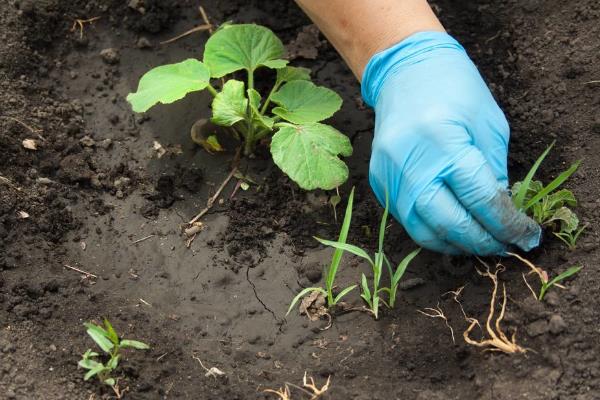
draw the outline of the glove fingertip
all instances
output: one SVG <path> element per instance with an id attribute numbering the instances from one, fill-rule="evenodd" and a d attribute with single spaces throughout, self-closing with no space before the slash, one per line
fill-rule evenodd
<path id="1" fill-rule="evenodd" d="M 542 230 L 540 226 L 532 220 L 525 232 L 515 242 L 516 245 L 524 251 L 529 251 L 536 247 L 538 247 L 540 243 L 542 232 Z"/>

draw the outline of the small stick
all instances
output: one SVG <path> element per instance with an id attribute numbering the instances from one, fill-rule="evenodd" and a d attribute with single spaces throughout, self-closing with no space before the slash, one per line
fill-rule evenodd
<path id="1" fill-rule="evenodd" d="M 208 31 L 211 36 L 214 32 L 213 27 L 208 18 L 207 14 L 202 6 L 199 6 L 199 11 L 203 20 L 205 24 L 209 26 Z"/>
<path id="2" fill-rule="evenodd" d="M 600 83 L 600 80 L 591 80 L 593 81 L 589 81 L 584 83 L 585 85 L 590 84 L 596 84 Z"/>
<path id="3" fill-rule="evenodd" d="M 65 263 L 64 267 L 75 271 L 85 275 L 88 276 L 90 276 L 97 279 L 99 277 L 96 275 L 88 272 L 66 264 Z"/>
<path id="4" fill-rule="evenodd" d="M 237 171 L 237 167 L 234 167 L 227 177 L 222 183 L 214 195 L 208 199 L 206 207 L 199 212 L 193 219 L 188 222 L 190 225 L 194 223 L 208 212 L 212 207 L 214 203 L 220 195 L 223 190 L 232 178 Z"/>
<path id="5" fill-rule="evenodd" d="M 163 358 L 171 352 L 167 352 L 163 354 L 156 359 L 157 362 L 161 360 Z"/>
<path id="6" fill-rule="evenodd" d="M 152 234 L 150 235 L 149 235 L 145 237 L 139 239 L 133 242 L 132 243 L 132 244 L 136 244 L 142 242 L 155 236 L 156 235 Z"/>
<path id="7" fill-rule="evenodd" d="M 76 30 L 77 26 L 79 26 L 80 33 L 80 37 L 82 40 L 83 36 L 84 24 L 88 23 L 92 24 L 91 23 L 101 18 L 100 16 L 96 17 L 95 17 L 87 19 L 75 19 L 75 20 L 72 27 L 70 31 L 73 32 Z"/>
<path id="8" fill-rule="evenodd" d="M 5 118 L 14 121 L 18 123 L 27 129 L 32 133 L 36 134 L 42 141 L 46 141 L 46 139 L 39 133 L 41 130 L 32 127 L 20 120 L 16 118 L 9 116 L 2 116 Z"/>
<path id="9" fill-rule="evenodd" d="M 190 29 L 179 35 L 170 39 L 160 42 L 158 42 L 162 45 L 168 44 L 176 41 L 195 32 L 202 31 L 210 31 L 213 27 L 209 24 L 203 24 Z"/>
<path id="10" fill-rule="evenodd" d="M 148 306 L 152 307 L 152 305 L 143 299 L 141 298 L 138 299 L 144 304 Z"/>

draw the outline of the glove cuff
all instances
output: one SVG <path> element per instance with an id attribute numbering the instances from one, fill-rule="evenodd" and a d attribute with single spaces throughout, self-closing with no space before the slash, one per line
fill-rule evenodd
<path id="1" fill-rule="evenodd" d="M 381 89 L 388 75 L 398 68 L 398 66 L 406 62 L 414 57 L 440 48 L 455 49 L 466 53 L 463 47 L 451 36 L 444 32 L 432 31 L 414 33 L 393 46 L 375 54 L 369 61 L 364 71 L 361 86 L 361 94 L 364 100 L 369 106 L 374 107 L 376 103 Z"/>

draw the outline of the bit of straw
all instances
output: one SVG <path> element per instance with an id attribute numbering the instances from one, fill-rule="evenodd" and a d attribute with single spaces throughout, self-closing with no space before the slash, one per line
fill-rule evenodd
<path id="1" fill-rule="evenodd" d="M 202 18 L 204 24 L 194 27 L 170 39 L 160 42 L 161 45 L 168 44 L 176 41 L 193 33 L 201 31 L 208 31 L 211 36 L 213 33 L 213 27 L 209 20 L 207 15 L 203 7 L 199 5 L 199 11 Z"/>
<path id="2" fill-rule="evenodd" d="M 80 35 L 80 39 L 84 38 L 83 37 L 84 31 L 84 25 L 86 24 L 90 24 L 97 20 L 98 20 L 102 17 L 100 17 L 100 16 L 87 19 L 75 19 L 73 23 L 72 27 L 69 32 L 75 32 L 77 28 L 78 27 L 79 27 Z"/>

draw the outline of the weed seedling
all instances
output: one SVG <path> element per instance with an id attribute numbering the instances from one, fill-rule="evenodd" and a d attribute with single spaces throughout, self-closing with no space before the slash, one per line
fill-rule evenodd
<path id="1" fill-rule="evenodd" d="M 120 351 L 125 348 L 144 349 L 149 349 L 148 345 L 140 341 L 127 339 L 120 339 L 110 322 L 104 318 L 104 326 L 97 325 L 93 323 L 84 323 L 87 333 L 107 356 L 102 355 L 89 349 L 84 353 L 78 365 L 87 370 L 84 378 L 85 382 L 95 376 L 103 383 L 111 387 L 117 396 L 119 399 L 122 394 L 118 387 L 118 381 L 112 376 L 113 372 L 117 369 L 121 355 Z M 100 358 L 107 359 L 107 362 L 102 362 Z"/>
<path id="2" fill-rule="evenodd" d="M 513 201 L 516 207 L 529 215 L 542 226 L 550 227 L 553 233 L 567 244 L 570 248 L 574 247 L 578 237 L 583 229 L 578 230 L 579 220 L 576 215 L 569 207 L 576 206 L 577 202 L 572 192 L 566 189 L 557 190 L 579 167 L 580 161 L 576 162 L 546 186 L 539 181 L 534 181 L 533 178 L 539 167 L 556 142 L 552 142 L 536 161 L 523 181 L 516 182 L 512 187 Z"/>
<path id="3" fill-rule="evenodd" d="M 565 289 L 559 282 L 579 272 L 582 268 L 582 266 L 575 266 L 571 267 L 557 276 L 550 280 L 547 271 L 541 268 L 536 266 L 528 260 L 514 253 L 508 253 L 508 254 L 517 258 L 524 263 L 531 269 L 530 273 L 534 273 L 539 277 L 541 285 L 540 290 L 537 296 L 527 281 L 523 273 L 523 278 L 526 284 L 534 296 L 540 301 L 542 301 L 548 289 L 554 286 Z"/>
<path id="4" fill-rule="evenodd" d="M 373 275 L 372 281 L 370 286 L 365 274 L 361 274 L 361 296 L 376 319 L 378 318 L 378 312 L 380 303 L 384 304 L 390 308 L 394 307 L 397 295 L 397 290 L 399 282 L 412 259 L 419 253 L 420 249 L 415 250 L 403 259 L 394 272 L 391 265 L 384 253 L 383 246 L 388 215 L 389 215 L 389 204 L 387 194 L 386 195 L 386 206 L 379 226 L 378 249 L 375 253 L 373 258 L 362 248 L 347 243 L 337 242 L 316 238 L 320 242 L 325 245 L 333 247 L 337 250 L 342 250 L 347 251 L 368 261 L 372 269 Z M 386 264 L 390 275 L 390 287 L 380 287 L 380 283 L 382 275 L 384 262 Z M 387 303 L 380 295 L 381 292 L 388 292 L 388 299 Z"/>
<path id="5" fill-rule="evenodd" d="M 129 94 L 127 98 L 135 112 L 144 112 L 159 103 L 168 104 L 183 98 L 189 93 L 206 89 L 213 96 L 211 121 L 215 124 L 228 128 L 234 137 L 243 141 L 244 154 L 249 155 L 254 152 L 256 144 L 267 138 L 271 139 L 270 150 L 275 164 L 302 188 L 308 190 L 319 188 L 329 190 L 340 186 L 348 178 L 348 167 L 338 156 L 348 157 L 353 153 L 349 138 L 332 127 L 322 122 L 341 108 L 342 98 L 333 91 L 310 82 L 310 71 L 305 68 L 288 66 L 288 61 L 283 59 L 284 46 L 274 33 L 265 27 L 252 24 L 224 24 L 210 37 L 205 46 L 203 61 L 188 59 L 179 63 L 160 66 L 149 71 L 140 79 L 137 92 Z M 265 98 L 255 89 L 254 74 L 259 67 L 276 70 L 276 77 L 272 87 Z M 211 84 L 211 79 L 220 79 L 227 77 L 219 90 Z M 239 71 L 245 71 L 246 82 L 231 77 Z M 216 136 L 205 139 L 217 145 Z"/>
<path id="6" fill-rule="evenodd" d="M 344 296 L 354 289 L 357 285 L 350 286 L 344 289 L 334 296 L 333 290 L 336 276 L 344 250 L 336 247 L 330 265 L 326 272 L 326 276 L 325 289 L 320 287 L 312 287 L 306 288 L 296 295 L 292 301 L 286 314 L 287 316 L 300 299 L 313 292 L 318 292 L 326 296 L 328 309 L 336 305 L 341 301 Z M 354 193 L 354 189 L 353 187 L 349 197 L 342 226 L 337 243 L 344 243 L 346 242 L 351 221 Z"/>
<path id="7" fill-rule="evenodd" d="M 578 239 L 582 232 L 586 229 L 588 225 L 586 224 L 575 231 L 563 232 L 553 232 L 554 235 L 566 244 L 571 251 L 576 249 L 576 243 Z"/>

